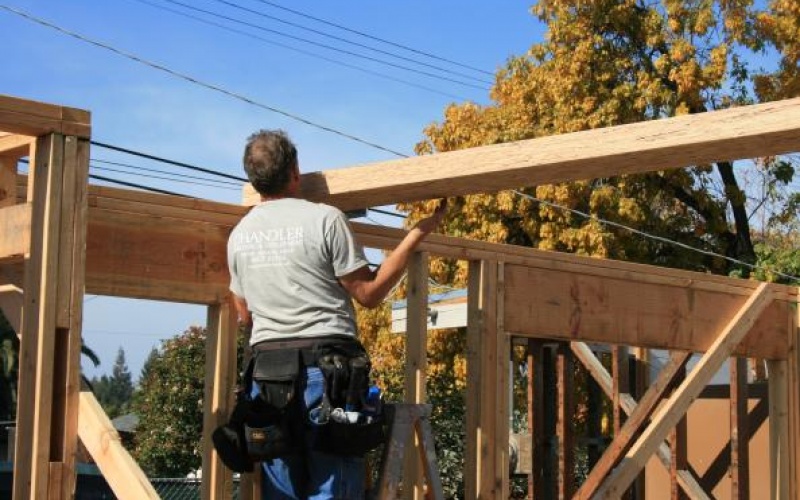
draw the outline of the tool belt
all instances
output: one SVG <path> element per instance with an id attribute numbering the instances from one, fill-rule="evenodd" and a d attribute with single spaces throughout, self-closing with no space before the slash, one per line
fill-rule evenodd
<path id="1" fill-rule="evenodd" d="M 305 453 L 307 435 L 311 441 L 311 449 L 337 455 L 358 456 L 375 448 L 385 440 L 384 418 L 367 401 L 371 363 L 361 343 L 351 337 L 320 338 L 267 341 L 254 345 L 252 358 L 245 372 L 242 390 L 238 391 L 236 403 L 229 422 L 214 431 L 212 439 L 223 463 L 235 472 L 252 472 L 253 462 Z M 325 380 L 322 403 L 303 415 L 301 376 L 306 367 L 319 366 Z"/>

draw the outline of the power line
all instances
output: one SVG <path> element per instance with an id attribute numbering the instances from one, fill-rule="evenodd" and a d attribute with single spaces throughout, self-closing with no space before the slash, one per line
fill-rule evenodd
<path id="1" fill-rule="evenodd" d="M 443 91 L 398 78 L 387 74 L 357 66 L 352 64 L 328 57 L 324 56 L 279 42 L 265 38 L 249 32 L 241 30 L 166 6 L 153 3 L 148 0 L 133 0 L 186 18 L 187 18 L 234 33 L 254 39 L 276 46 L 312 57 L 345 67 L 368 74 L 440 95 L 463 101 L 468 100 L 466 97 Z"/>
<path id="2" fill-rule="evenodd" d="M 0 3 L 0 8 L 30 21 L 57 31 L 84 42 L 109 51 L 139 63 L 208 89 L 221 93 L 252 105 L 278 114 L 316 128 L 398 156 L 405 156 L 404 154 L 363 139 L 317 123 L 282 110 L 259 102 L 237 93 L 225 89 L 219 86 L 202 81 L 159 64 L 154 63 L 101 42 L 90 39 L 80 34 L 76 33 L 12 7 Z"/>
<path id="3" fill-rule="evenodd" d="M 443 80 L 484 91 L 489 89 L 486 87 L 473 84 L 456 79 L 440 75 L 398 64 L 348 50 L 335 47 L 329 45 L 293 35 L 229 16 L 216 12 L 190 5 L 177 0 L 163 0 L 161 1 L 180 6 L 187 9 L 246 26 L 263 31 L 318 47 L 374 62 L 380 64 Z"/>
<path id="4" fill-rule="evenodd" d="M 191 197 L 186 195 L 170 191 L 129 182 L 97 175 L 93 174 L 89 174 L 88 177 L 92 179 L 99 180 L 129 187 L 132 187 L 149 191 L 157 193 L 187 198 Z"/>
<path id="5" fill-rule="evenodd" d="M 168 159 L 128 148 L 109 144 L 93 140 L 90 140 L 91 144 L 95 146 L 140 157 L 188 169 L 234 180 L 244 182 L 249 182 L 246 178 L 224 173 L 220 171 L 205 168 L 174 160 Z"/>
<path id="6" fill-rule="evenodd" d="M 275 3 L 267 0 L 255 0 L 263 4 L 269 5 L 275 8 L 289 12 L 299 16 L 303 17 L 364 37 L 415 53 L 434 59 L 451 64 L 476 71 L 491 76 L 495 75 L 488 71 L 454 61 L 426 52 L 394 42 L 331 22 Z"/>
<path id="7" fill-rule="evenodd" d="M 95 170 L 117 173 L 128 175 L 134 175 L 145 178 L 163 180 L 171 182 L 176 182 L 193 185 L 211 187 L 221 189 L 234 190 L 238 191 L 238 188 L 227 186 L 221 186 L 217 184 L 213 184 L 204 182 L 173 178 L 162 176 L 121 170 L 105 167 L 101 167 L 94 165 L 90 165 L 91 168 Z"/>
<path id="8" fill-rule="evenodd" d="M 517 190 L 511 190 L 511 192 L 519 196 L 544 205 L 560 209 L 600 223 L 605 225 L 622 229 L 645 238 L 674 246 L 708 256 L 719 258 L 738 265 L 746 267 L 752 270 L 763 270 L 764 267 L 753 264 L 708 250 L 700 249 L 684 243 L 648 233 L 626 225 L 600 218 L 594 215 L 537 198 Z M 787 279 L 800 282 L 800 277 L 770 270 L 770 272 Z"/>
<path id="9" fill-rule="evenodd" d="M 168 175 L 186 179 L 190 179 L 197 180 L 219 184 L 219 187 L 231 187 L 235 186 L 238 190 L 241 186 L 241 184 L 222 180 L 172 172 L 155 169 L 134 165 L 102 159 L 92 158 L 91 161 L 98 163 L 122 167 L 131 169 Z M 103 167 L 94 167 L 98 169 Z"/>
<path id="10" fill-rule="evenodd" d="M 325 37 L 396 58 L 409 62 L 450 74 L 470 79 L 474 81 L 490 85 L 492 82 L 463 73 L 420 61 L 391 52 L 360 43 L 319 30 L 312 28 L 267 14 L 257 10 L 244 7 L 228 0 L 213 0 L 219 3 L 250 13 L 288 25 L 296 28 L 314 33 Z"/>

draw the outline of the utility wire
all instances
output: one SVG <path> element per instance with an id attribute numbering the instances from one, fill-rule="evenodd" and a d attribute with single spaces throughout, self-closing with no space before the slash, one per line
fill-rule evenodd
<path id="1" fill-rule="evenodd" d="M 229 16 L 216 12 L 190 5 L 177 0 L 163 0 L 161 1 L 180 6 L 187 9 L 246 26 L 263 31 L 318 47 L 374 62 L 380 64 L 443 80 L 484 91 L 489 90 L 488 87 L 473 84 L 456 79 L 436 74 L 399 64 L 394 63 L 348 50 L 335 47 L 301 37 L 293 35 Z"/>
<path id="2" fill-rule="evenodd" d="M 136 188 L 157 193 L 187 198 L 191 197 L 186 195 L 170 191 L 129 182 L 97 175 L 93 174 L 89 174 L 88 177 L 93 179 Z"/>
<path id="3" fill-rule="evenodd" d="M 267 14 L 257 10 L 248 8 L 227 0 L 213 0 L 231 7 L 288 25 L 296 28 L 310 32 L 338 41 L 349 44 L 402 60 L 416 64 L 449 74 L 462 77 L 478 82 L 491 85 L 491 81 L 476 77 L 463 73 L 420 61 L 391 52 L 353 41 L 312 28 Z"/>
<path id="4" fill-rule="evenodd" d="M 401 153 L 374 143 L 298 116 L 271 106 L 264 104 L 232 91 L 227 90 L 219 86 L 202 81 L 159 64 L 150 61 L 100 42 L 88 38 L 80 34 L 71 31 L 15 8 L 0 3 L 0 8 L 30 21 L 57 31 L 84 42 L 109 51 L 139 63 L 166 73 L 189 82 L 234 98 L 252 105 L 275 113 L 316 128 L 398 156 L 407 156 Z"/>
<path id="5" fill-rule="evenodd" d="M 219 187 L 236 187 L 237 190 L 241 187 L 241 183 L 221 180 L 210 178 L 177 173 L 133 165 L 125 163 L 101 159 L 93 158 L 91 160 L 92 162 L 132 169 L 133 170 L 149 172 L 168 175 L 186 179 L 190 179 L 219 184 Z M 122 172 L 126 174 L 130 172 Z"/>
<path id="6" fill-rule="evenodd" d="M 307 18 L 329 26 L 335 27 L 342 30 L 367 38 L 399 48 L 437 60 L 482 73 L 494 77 L 493 73 L 432 54 L 378 37 L 331 22 L 275 3 L 267 0 L 255 0 L 263 4 L 269 5 L 275 8 L 289 12 L 299 16 Z"/>
<path id="7" fill-rule="evenodd" d="M 276 46 L 312 57 L 345 67 L 368 74 L 444 96 L 458 100 L 464 101 L 468 100 L 466 97 L 439 90 L 423 85 L 405 80 L 383 73 L 364 68 L 359 66 L 325 56 L 262 37 L 255 34 L 219 23 L 176 9 L 166 6 L 154 3 L 147 0 L 133 0 L 186 18 L 187 18 L 234 33 L 254 39 Z"/>
<path id="8" fill-rule="evenodd" d="M 515 194 L 540 204 L 566 211 L 590 220 L 593 220 L 607 226 L 615 227 L 649 239 L 681 248 L 708 256 L 724 259 L 729 262 L 755 270 L 764 269 L 764 267 L 753 264 L 737 259 L 714 252 L 694 247 L 690 245 L 642 231 L 626 225 L 600 218 L 594 215 L 537 198 L 517 190 L 510 190 Z M 800 277 L 770 270 L 770 272 L 787 279 L 800 282 Z"/>
<path id="9" fill-rule="evenodd" d="M 175 182 L 200 186 L 239 191 L 239 189 L 231 186 L 221 186 L 217 184 L 213 184 L 204 182 L 172 178 L 163 176 L 127 171 L 106 167 L 102 167 L 94 165 L 90 165 L 91 169 L 102 171 L 117 173 L 128 175 L 134 175 L 145 178 L 163 180 L 171 182 Z"/>
<path id="10" fill-rule="evenodd" d="M 94 140 L 91 140 L 90 143 L 95 146 L 140 157 L 188 169 L 234 180 L 244 182 L 249 182 L 246 178 L 224 173 L 219 171 L 205 168 L 178 161 L 172 160 L 123 147 L 109 144 Z"/>

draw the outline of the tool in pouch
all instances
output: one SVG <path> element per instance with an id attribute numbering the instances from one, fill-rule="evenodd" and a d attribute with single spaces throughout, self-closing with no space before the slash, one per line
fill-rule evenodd
<path id="1" fill-rule="evenodd" d="M 327 453 L 350 456 L 358 456 L 374 449 L 385 441 L 385 427 L 377 387 L 369 387 L 369 377 L 371 366 L 368 356 L 359 344 L 353 346 L 325 346 L 320 351 L 316 362 L 323 375 L 325 387 L 321 403 L 317 407 L 309 409 L 308 420 L 314 430 L 314 449 Z"/>

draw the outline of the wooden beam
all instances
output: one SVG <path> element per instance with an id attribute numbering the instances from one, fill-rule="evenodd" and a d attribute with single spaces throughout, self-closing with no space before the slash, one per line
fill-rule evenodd
<path id="1" fill-rule="evenodd" d="M 730 363 L 730 426 L 731 430 L 730 449 L 731 456 L 730 465 L 732 500 L 746 500 L 750 497 L 749 474 L 749 440 L 748 395 L 747 358 L 731 358 Z"/>
<path id="2" fill-rule="evenodd" d="M 575 479 L 574 475 L 575 463 L 575 448 L 573 422 L 575 413 L 574 384 L 574 361 L 568 343 L 560 343 L 557 349 L 556 356 L 557 402 L 556 435 L 557 442 L 556 446 L 558 461 L 557 499 L 562 500 L 570 500 L 573 496 Z"/>
<path id="3" fill-rule="evenodd" d="M 144 473 L 122 444 L 120 437 L 95 397 L 91 392 L 80 392 L 80 414 L 78 431 L 80 439 L 90 454 L 117 498 L 124 500 L 154 499 L 161 499 Z"/>
<path id="4" fill-rule="evenodd" d="M 91 132 L 90 115 L 88 111 L 49 104 L 2 95 L 0 95 L 0 131 L 31 136 L 42 136 L 52 133 L 58 133 L 85 138 L 89 138 Z"/>
<path id="5" fill-rule="evenodd" d="M 325 202 L 346 210 L 404 202 L 562 182 L 654 171 L 705 164 L 717 161 L 761 157 L 797 151 L 800 128 L 800 98 L 592 130 L 389 161 L 337 170 L 302 175 L 302 195 L 311 200 Z M 245 203 L 251 205 L 258 201 L 250 188 L 245 197 Z"/>
<path id="6" fill-rule="evenodd" d="M 528 346 L 527 362 L 528 370 L 528 396 L 527 400 L 528 412 L 528 431 L 532 441 L 531 446 L 531 471 L 528 482 L 528 500 L 540 500 L 544 498 L 544 402 L 543 365 L 544 347 L 541 341 L 534 339 L 528 339 Z"/>
<path id="7" fill-rule="evenodd" d="M 512 265 L 506 265 L 507 295 L 522 298 L 506 305 L 506 329 L 515 335 L 538 338 L 554 338 L 655 348 L 704 352 L 714 343 L 715 333 L 724 328 L 726 321 L 745 303 L 746 297 L 713 291 L 699 290 L 692 283 L 686 287 L 665 286 L 628 279 L 607 278 L 551 269 Z M 787 352 L 786 321 L 790 302 L 773 301 L 759 318 L 736 353 L 749 352 L 768 359 L 784 358 Z"/>
<path id="8" fill-rule="evenodd" d="M 789 398 L 788 361 L 768 361 L 769 405 L 769 439 L 770 467 L 770 498 L 774 500 L 788 500 L 792 498 L 790 490 L 792 481 L 790 440 L 789 405 Z"/>
<path id="9" fill-rule="evenodd" d="M 505 285 L 504 264 L 500 261 L 497 265 L 497 275 L 494 294 L 495 302 L 495 323 L 494 328 L 495 342 L 495 359 L 494 374 L 495 384 L 493 388 L 483 387 L 494 394 L 494 409 L 493 416 L 494 422 L 493 439 L 494 449 L 493 453 L 494 469 L 493 485 L 495 485 L 494 498 L 509 498 L 510 494 L 509 470 L 510 464 L 509 448 L 510 436 L 511 404 L 512 399 L 513 383 L 510 377 L 512 366 L 512 351 L 511 336 L 506 333 L 504 324 L 505 292 Z"/>
<path id="10" fill-rule="evenodd" d="M 0 208 L 0 235 L 4 235 L 0 242 L 0 264 L 4 261 L 22 261 L 26 253 L 29 251 L 31 239 L 32 205 L 28 203 L 24 203 Z"/>
<path id="11" fill-rule="evenodd" d="M 10 206 L 16 203 L 17 156 L 0 153 L 0 208 Z"/>
<path id="12" fill-rule="evenodd" d="M 646 424 L 660 402 L 674 385 L 675 379 L 685 366 L 691 356 L 689 353 L 673 353 L 669 361 L 660 372 L 657 379 L 640 399 L 638 404 L 630 416 L 615 435 L 611 444 L 607 447 L 600 460 L 591 471 L 575 496 L 575 500 L 592 498 L 597 488 L 601 482 L 629 449 L 641 428 Z"/>
<path id="13" fill-rule="evenodd" d="M 410 256 L 407 272 L 407 305 L 406 350 L 404 402 L 411 404 L 424 404 L 427 399 L 426 389 L 427 377 L 427 339 L 429 268 L 428 254 L 421 252 L 415 252 Z M 405 451 L 404 499 L 419 499 L 424 497 L 424 485 L 420 460 L 421 444 L 416 433 L 411 433 Z"/>
<path id="14" fill-rule="evenodd" d="M 467 440 L 465 462 L 465 495 L 468 500 L 480 498 L 495 498 L 494 470 L 496 393 L 497 325 L 496 298 L 498 271 L 497 263 L 492 261 L 470 262 L 468 291 L 467 364 L 468 377 L 466 411 Z"/>
<path id="15" fill-rule="evenodd" d="M 753 295 L 731 319 L 713 344 L 701 358 L 687 378 L 676 390 L 629 451 L 618 467 L 611 474 L 598 491 L 600 498 L 616 498 L 628 488 L 648 459 L 663 441 L 669 432 L 685 414 L 689 407 L 726 359 L 730 357 L 735 347 L 744 337 L 761 314 L 772 300 L 770 285 L 762 283 Z"/>
<path id="16" fill-rule="evenodd" d="M 668 440 L 670 447 L 671 458 L 670 475 L 670 496 L 671 500 L 685 500 L 686 496 L 683 491 L 679 483 L 678 478 L 681 472 L 688 470 L 688 428 L 686 416 L 684 415 L 670 432 Z M 676 377 L 676 381 L 680 383 L 685 379 L 685 368 L 681 367 Z"/>
<path id="17" fill-rule="evenodd" d="M 227 422 L 233 408 L 234 391 L 236 383 L 237 341 L 238 327 L 237 316 L 230 301 L 208 306 L 206 358 L 204 396 L 202 479 L 202 498 L 209 500 L 219 500 L 231 498 L 233 482 L 231 471 L 225 467 L 214 448 L 211 436 L 215 429 Z"/>
<path id="18" fill-rule="evenodd" d="M 36 141 L 36 137 L 26 135 L 10 134 L 7 134 L 0 136 L 0 156 L 5 156 L 17 158 L 28 156 L 30 153 L 31 144 Z"/>

